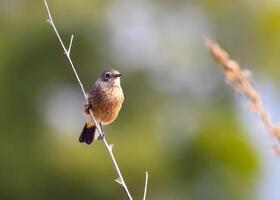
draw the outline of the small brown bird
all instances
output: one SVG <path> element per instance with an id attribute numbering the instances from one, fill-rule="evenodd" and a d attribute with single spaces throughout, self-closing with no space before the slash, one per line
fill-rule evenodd
<path id="1" fill-rule="evenodd" d="M 94 122 L 90 116 L 89 110 L 92 109 L 94 117 L 95 117 L 96 121 L 100 126 L 103 132 L 103 125 L 107 125 L 111 123 L 116 119 L 124 101 L 124 97 L 120 82 L 121 73 L 114 69 L 110 69 L 104 71 L 101 75 L 96 81 L 90 90 L 88 96 L 88 100 L 89 104 L 85 103 L 83 109 L 85 114 L 88 118 L 84 127 L 81 133 L 79 140 L 81 143 L 84 142 L 90 144 L 95 141 L 96 137 L 95 136 L 96 127 Z M 97 138 L 102 140 L 102 136 Z"/>

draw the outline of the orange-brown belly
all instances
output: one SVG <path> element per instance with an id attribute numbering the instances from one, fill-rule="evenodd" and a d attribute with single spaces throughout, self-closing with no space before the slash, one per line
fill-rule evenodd
<path id="1" fill-rule="evenodd" d="M 106 125 L 112 123 L 116 118 L 117 117 L 122 105 L 123 100 L 116 98 L 115 98 L 96 104 L 97 103 L 93 103 L 92 108 L 93 106 L 93 113 L 98 123 L 103 123 L 101 124 Z"/>
<path id="2" fill-rule="evenodd" d="M 92 106 L 93 114 L 97 122 L 102 124 L 103 125 L 107 125 L 113 122 L 117 117 L 122 105 L 124 98 L 122 91 L 120 88 L 115 88 L 113 89 L 105 91 L 107 92 L 102 92 L 94 90 L 91 91 L 88 98 L 89 102 Z M 94 122 L 90 118 L 87 123 L 90 127 L 94 125 Z"/>

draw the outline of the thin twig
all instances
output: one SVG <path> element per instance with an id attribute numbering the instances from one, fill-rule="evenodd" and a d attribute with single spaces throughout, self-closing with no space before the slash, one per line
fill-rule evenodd
<path id="1" fill-rule="evenodd" d="M 145 174 L 146 176 L 145 180 L 145 184 L 144 191 L 143 200 L 146 200 L 147 191 L 148 179 L 148 173 L 147 170 Z"/>
<path id="2" fill-rule="evenodd" d="M 74 37 L 74 35 L 71 35 L 71 37 L 69 47 L 67 52 L 70 57 L 72 45 Z"/>
<path id="3" fill-rule="evenodd" d="M 269 114 L 264 107 L 258 91 L 254 88 L 251 82 L 251 74 L 249 70 L 243 69 L 241 67 L 238 63 L 230 58 L 226 51 L 221 48 L 218 44 L 208 40 L 206 42 L 206 46 L 210 52 L 217 63 L 221 65 L 224 71 L 225 79 L 235 90 L 248 98 L 250 105 L 250 107 L 257 115 L 270 135 L 279 141 L 280 141 L 280 127 L 272 122 Z M 274 145 L 275 152 L 280 154 L 280 150 L 279 145 Z"/>
<path id="4" fill-rule="evenodd" d="M 78 75 L 75 67 L 70 56 L 71 49 L 74 35 L 71 37 L 70 44 L 68 50 L 66 48 L 58 32 L 51 15 L 47 2 L 47 0 L 44 0 L 45 5 L 48 15 L 48 22 L 52 27 L 58 39 L 71 66 L 77 80 L 83 93 L 85 100 L 87 104 L 89 103 L 82 83 Z M 120 170 L 117 163 L 112 150 L 112 146 L 108 144 L 107 140 L 106 140 L 105 136 L 95 118 L 91 109 L 90 108 L 90 113 L 91 117 L 94 122 L 99 133 L 99 135 L 102 135 L 103 137 L 102 141 L 103 141 L 106 148 L 111 158 L 115 168 L 118 174 L 119 178 L 119 183 L 122 187 L 126 193 L 129 200 L 132 200 L 132 198 L 129 191 L 123 178 Z"/>

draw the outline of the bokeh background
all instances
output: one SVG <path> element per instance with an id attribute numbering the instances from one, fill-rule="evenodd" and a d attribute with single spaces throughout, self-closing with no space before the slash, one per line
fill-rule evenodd
<path id="1" fill-rule="evenodd" d="M 254 114 L 244 109 L 245 99 L 235 94 L 229 86 L 225 85 L 222 72 L 214 62 L 204 46 L 204 38 L 216 39 L 237 60 L 253 72 L 255 85 L 261 93 L 265 106 L 271 113 L 274 122 L 280 121 L 279 65 L 280 35 L 280 2 L 276 0 L 238 0 L 234 1 L 226 0 L 114 0 L 48 0 L 56 24 L 65 42 L 69 42 L 71 34 L 75 35 L 72 51 L 72 56 L 81 79 L 87 90 L 104 68 L 114 67 L 123 73 L 122 85 L 125 93 L 125 102 L 117 120 L 105 129 L 109 142 L 114 144 L 114 152 L 129 188 L 135 199 L 142 199 L 145 171 L 149 171 L 148 199 L 167 200 L 171 199 L 202 200 L 280 200 L 280 164 L 279 159 L 272 150 L 271 145 L 275 143 L 268 135 Z M 28 200 L 32 199 L 51 200 L 72 199 L 97 200 L 126 199 L 123 190 L 113 181 L 117 177 L 110 159 L 102 143 L 98 141 L 93 147 L 78 143 L 78 138 L 85 120 L 81 110 L 84 99 L 68 63 L 51 28 L 46 22 L 47 16 L 42 0 L 0 0 L 0 200 Z"/>

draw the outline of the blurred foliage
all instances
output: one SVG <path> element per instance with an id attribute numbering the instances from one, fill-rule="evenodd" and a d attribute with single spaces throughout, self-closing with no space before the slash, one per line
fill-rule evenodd
<path id="1" fill-rule="evenodd" d="M 91 1 L 65 0 L 54 1 L 48 0 L 57 25 L 65 41 L 70 40 L 71 33 L 75 35 L 72 55 L 84 84 L 87 89 L 102 70 L 110 66 L 118 68 L 125 74 L 122 83 L 126 98 L 124 106 L 116 122 L 106 128 L 109 141 L 115 144 L 114 152 L 127 183 L 135 199 L 142 197 L 145 170 L 149 171 L 150 177 L 148 192 L 148 199 L 204 199 L 211 200 L 228 199 L 253 199 L 256 175 L 260 169 L 258 155 L 251 149 L 251 142 L 241 126 L 229 92 L 210 57 L 202 58 L 198 53 L 192 63 L 201 58 L 205 61 L 205 70 L 210 68 L 216 76 L 206 75 L 207 81 L 198 76 L 193 78 L 204 87 L 214 79 L 219 81 L 206 97 L 197 96 L 187 90 L 172 92 L 160 88 L 155 84 L 154 79 L 164 80 L 169 74 L 160 75 L 161 66 L 150 66 L 142 69 L 137 62 L 126 66 L 116 66 L 121 62 L 113 56 L 121 52 L 114 52 L 110 44 L 111 30 L 106 23 L 108 12 L 112 12 L 111 6 L 121 2 L 95 0 Z M 1 92 L 0 96 L 2 108 L 0 114 L 1 131 L 0 138 L 0 200 L 55 199 L 126 199 L 121 189 L 113 180 L 117 178 L 110 160 L 101 142 L 93 146 L 86 146 L 78 143 L 79 130 L 84 125 L 77 123 L 77 129 L 70 134 L 62 133 L 48 123 L 44 116 L 45 106 L 52 97 L 43 91 L 50 86 L 67 85 L 79 92 L 79 87 L 52 31 L 46 22 L 47 17 L 42 1 L 28 0 L 0 0 L 0 86 Z M 279 73 L 278 61 L 280 19 L 279 8 L 259 0 L 255 3 L 248 1 L 162 1 L 152 0 L 145 3 L 159 9 L 167 5 L 161 14 L 168 16 L 168 5 L 173 11 L 182 7 L 198 7 L 208 21 L 210 36 L 215 38 L 243 63 L 249 62 L 249 68 L 255 67 L 257 62 L 260 70 L 265 68 L 265 72 L 275 78 Z M 189 86 L 194 92 L 200 88 L 194 84 Z M 166 71 L 178 69 L 172 63 Z M 82 113 L 76 113 L 82 122 L 83 118 Z M 193 72 L 185 68 L 184 73 L 189 74 Z M 84 99 L 80 93 L 80 107 Z M 266 5 L 260 10 L 261 3 Z M 40 100 L 43 92 L 44 101 Z M 207 74 L 202 68 L 201 72 Z"/>

